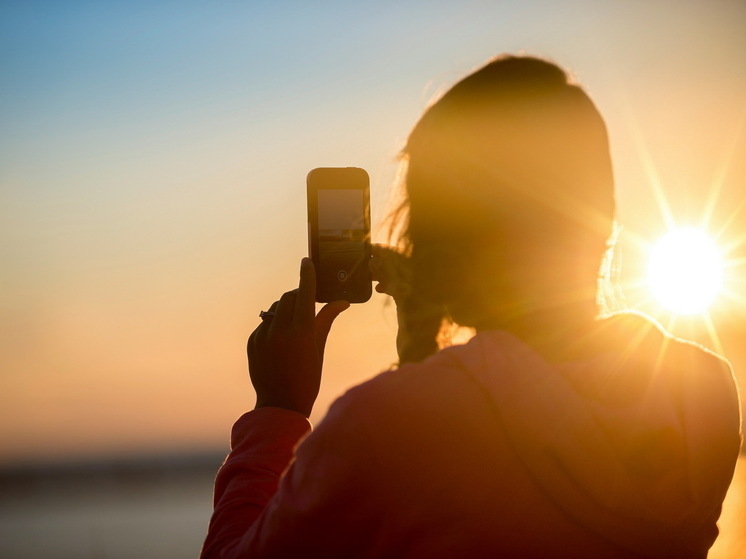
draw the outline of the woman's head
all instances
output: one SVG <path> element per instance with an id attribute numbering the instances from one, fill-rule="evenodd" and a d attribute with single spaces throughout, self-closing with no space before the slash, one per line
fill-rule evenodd
<path id="1" fill-rule="evenodd" d="M 614 222 L 614 188 L 605 123 L 589 98 L 557 65 L 530 57 L 503 57 L 493 60 L 455 85 L 426 111 L 410 135 L 403 152 L 405 199 L 408 220 L 403 237 L 411 253 L 414 292 L 404 310 L 417 322 L 423 313 L 431 317 L 452 318 L 460 325 L 475 327 L 505 327 L 522 315 L 562 308 L 588 309 L 595 300 L 599 269 Z M 431 332 L 413 348 L 413 361 L 434 350 Z"/>

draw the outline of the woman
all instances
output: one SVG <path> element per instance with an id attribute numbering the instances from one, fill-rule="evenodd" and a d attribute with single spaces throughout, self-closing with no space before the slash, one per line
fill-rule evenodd
<path id="1" fill-rule="evenodd" d="M 402 157 L 405 193 L 403 257 L 384 250 L 377 259 L 378 290 L 393 295 L 398 305 L 400 366 L 350 390 L 332 406 L 326 418 L 312 434 L 307 420 L 318 391 L 325 339 L 335 317 L 348 306 L 345 302 L 330 303 L 314 316 L 315 273 L 309 260 L 302 261 L 299 289 L 284 294 L 251 336 L 248 348 L 250 375 L 257 393 L 257 406 L 234 424 L 231 452 L 216 479 L 215 510 L 201 557 L 677 557 L 704 557 L 717 535 L 716 523 L 740 447 L 738 396 L 728 363 L 700 347 L 669 336 L 647 318 L 633 313 L 600 317 L 597 287 L 614 220 L 613 178 L 604 123 L 589 98 L 554 64 L 528 57 L 500 57 L 463 79 L 427 110 L 410 135 Z M 443 334 L 452 323 L 476 330 L 468 344 L 443 349 Z"/>

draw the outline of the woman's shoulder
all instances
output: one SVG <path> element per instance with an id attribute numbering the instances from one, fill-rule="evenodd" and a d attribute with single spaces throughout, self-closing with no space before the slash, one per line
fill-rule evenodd
<path id="1" fill-rule="evenodd" d="M 698 343 L 672 335 L 658 322 L 648 315 L 634 311 L 626 311 L 612 314 L 600 320 L 597 332 L 600 336 L 602 345 L 632 361 L 654 361 L 658 367 L 672 367 L 678 370 L 696 369 L 730 371 L 730 364 L 724 357 Z"/>
<path id="2" fill-rule="evenodd" d="M 703 417 L 707 415 L 704 410 L 711 410 L 713 416 L 728 416 L 727 421 L 738 424 L 739 397 L 736 382 L 730 363 L 723 357 L 701 345 L 672 335 L 653 319 L 639 312 L 624 312 L 609 316 L 599 321 L 595 334 L 586 342 L 590 348 L 587 359 L 565 363 L 560 367 L 564 377 L 581 393 L 594 395 L 594 399 L 605 398 L 612 402 L 655 402 L 655 395 L 676 402 L 677 409 L 686 410 L 685 415 Z"/>
<path id="3" fill-rule="evenodd" d="M 399 440 L 426 437 L 425 433 L 448 428 L 459 417 L 458 421 L 478 421 L 491 412 L 485 406 L 482 388 L 474 382 L 469 368 L 475 366 L 480 349 L 477 344 L 469 343 L 446 348 L 418 363 L 409 363 L 381 372 L 368 380 L 349 389 L 332 404 L 324 421 L 339 423 L 351 421 L 357 424 L 359 429 L 380 433 L 388 431 L 389 435 Z"/>
<path id="4" fill-rule="evenodd" d="M 378 402 L 383 399 L 390 403 L 401 401 L 411 402 L 423 394 L 427 394 L 431 398 L 440 392 L 446 391 L 463 376 L 462 365 L 456 355 L 464 350 L 465 345 L 442 350 L 422 361 L 417 363 L 409 363 L 390 368 L 351 388 L 340 398 L 341 403 L 354 402 L 354 406 L 365 405 L 369 402 Z"/>

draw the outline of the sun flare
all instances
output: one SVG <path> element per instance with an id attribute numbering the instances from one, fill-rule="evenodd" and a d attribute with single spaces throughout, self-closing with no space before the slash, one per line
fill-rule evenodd
<path id="1" fill-rule="evenodd" d="M 677 314 L 693 314 L 705 311 L 713 301 L 721 289 L 723 278 L 723 259 L 720 251 L 715 242 L 700 229 L 689 227 L 675 228 L 662 236 L 650 249 L 648 264 L 648 280 L 650 288 L 657 301 L 665 308 Z"/>

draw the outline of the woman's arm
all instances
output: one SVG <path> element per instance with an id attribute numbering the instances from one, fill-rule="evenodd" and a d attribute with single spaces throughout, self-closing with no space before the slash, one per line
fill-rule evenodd
<path id="1" fill-rule="evenodd" d="M 387 508 L 386 480 L 380 480 L 382 471 L 372 437 L 356 412 L 361 404 L 345 396 L 335 403 L 317 430 L 307 436 L 309 424 L 299 413 L 268 407 L 246 413 L 235 425 L 232 436 L 232 451 L 217 477 L 215 489 L 215 509 L 200 559 L 247 559 L 263 557 L 317 557 L 332 558 L 361 557 L 376 553 L 375 538 L 381 538 L 380 513 Z M 302 441 L 294 452 L 296 439 Z"/>
<path id="2" fill-rule="evenodd" d="M 201 559 L 239 557 L 238 545 L 249 533 L 266 506 L 276 492 L 282 476 L 292 462 L 296 445 L 310 430 L 310 422 L 299 413 L 275 407 L 265 407 L 247 413 L 234 424 L 231 437 L 231 452 L 217 474 L 214 493 L 214 510 L 201 554 Z"/>
<path id="3" fill-rule="evenodd" d="M 308 419 L 319 390 L 325 343 L 333 321 L 350 303 L 338 300 L 325 306 L 315 315 L 315 271 L 309 258 L 301 262 L 299 289 L 286 293 L 274 304 L 250 337 L 247 348 L 250 377 L 257 396 L 255 410 L 244 415 L 234 426 L 231 443 L 231 452 L 217 476 L 215 490 L 215 507 L 201 557 L 234 557 L 240 542 L 244 549 L 258 535 L 257 520 L 277 490 L 281 477 L 291 464 L 295 447 L 310 430 Z"/>

